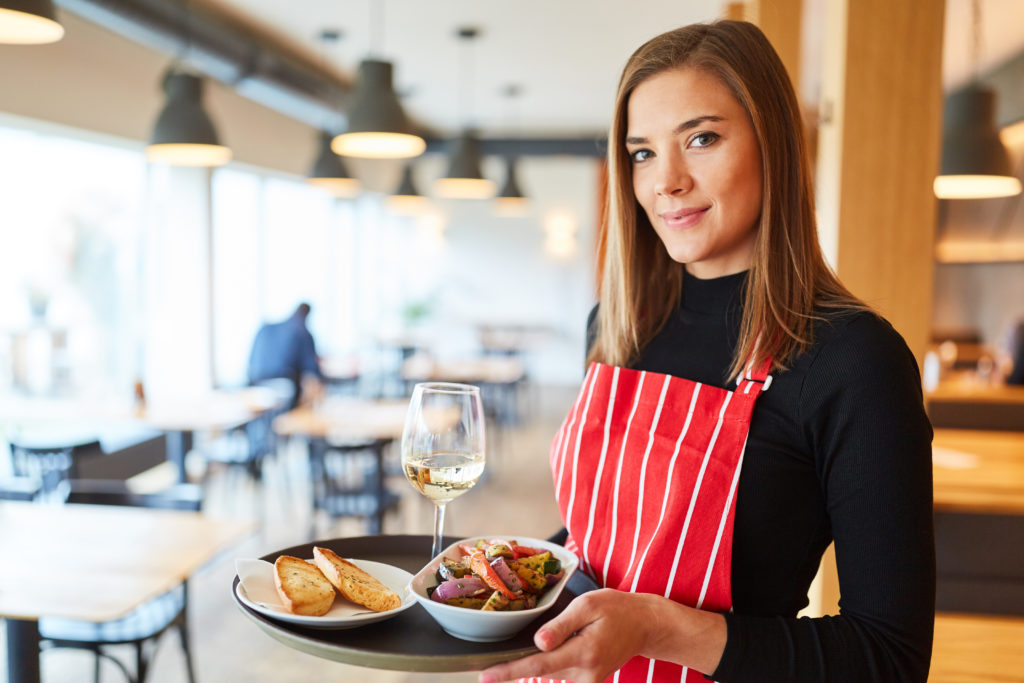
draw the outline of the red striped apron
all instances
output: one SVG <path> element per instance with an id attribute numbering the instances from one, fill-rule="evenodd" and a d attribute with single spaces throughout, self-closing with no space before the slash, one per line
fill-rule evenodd
<path id="1" fill-rule="evenodd" d="M 721 612 L 731 610 L 731 551 L 736 489 L 754 403 L 770 382 L 770 358 L 758 371 L 745 373 L 734 391 L 661 374 L 592 363 L 574 405 L 555 437 L 550 456 L 556 496 L 570 538 L 565 545 L 581 559 L 580 567 L 602 586 L 626 591 L 659 594 L 692 607 Z M 650 681 L 705 681 L 703 676 L 680 665 L 635 656 L 610 679 L 619 682 Z"/>

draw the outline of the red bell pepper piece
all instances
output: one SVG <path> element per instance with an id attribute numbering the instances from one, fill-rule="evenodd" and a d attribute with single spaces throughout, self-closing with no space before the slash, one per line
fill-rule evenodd
<path id="1" fill-rule="evenodd" d="M 500 592 L 511 600 L 517 597 L 504 583 L 488 562 L 484 553 L 478 550 L 471 555 L 470 562 L 470 569 L 479 576 L 487 586 Z"/>
<path id="2" fill-rule="evenodd" d="M 512 544 L 511 547 L 515 556 L 514 560 L 523 557 L 527 557 L 539 554 L 543 551 L 531 547 Z"/>

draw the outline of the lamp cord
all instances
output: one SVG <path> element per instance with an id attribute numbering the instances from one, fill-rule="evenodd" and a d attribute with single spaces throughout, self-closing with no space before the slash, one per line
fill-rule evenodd
<path id="1" fill-rule="evenodd" d="M 385 0 L 369 0 L 370 12 L 369 11 L 370 19 L 370 44 L 369 48 L 370 57 L 381 58 L 383 53 L 384 29 L 385 22 L 383 17 Z"/>
<path id="2" fill-rule="evenodd" d="M 980 0 L 972 0 L 972 27 L 970 57 L 972 70 L 972 79 L 976 81 L 980 79 L 981 30 L 982 16 Z"/>

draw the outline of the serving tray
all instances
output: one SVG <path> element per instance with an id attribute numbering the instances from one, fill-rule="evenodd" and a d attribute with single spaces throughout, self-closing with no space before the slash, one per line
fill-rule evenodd
<path id="1" fill-rule="evenodd" d="M 476 671 L 497 663 L 527 656 L 538 651 L 533 642 L 533 635 L 541 625 L 561 613 L 581 589 L 570 582 L 551 608 L 511 639 L 495 643 L 478 643 L 457 639 L 444 632 L 419 604 L 386 621 L 357 628 L 337 631 L 312 629 L 273 620 L 246 606 L 238 597 L 236 591 L 237 575 L 231 587 L 233 599 L 240 610 L 262 630 L 277 641 L 300 651 L 327 659 L 370 668 L 417 672 L 443 672 Z M 331 549 L 342 557 L 365 559 L 393 565 L 415 574 L 431 559 L 431 537 L 416 535 L 381 535 L 323 540 L 275 551 L 260 558 L 272 562 L 282 554 L 311 558 L 314 545 Z M 459 539 L 445 537 L 443 546 Z"/>

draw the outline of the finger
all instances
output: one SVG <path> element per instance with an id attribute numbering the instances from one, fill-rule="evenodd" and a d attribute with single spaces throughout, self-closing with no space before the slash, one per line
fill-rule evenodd
<path id="1" fill-rule="evenodd" d="M 543 676 L 558 679 L 565 677 L 557 674 L 572 666 L 573 654 L 565 654 L 565 647 L 550 653 L 541 653 L 520 659 L 495 665 L 479 673 L 478 683 L 494 683 L 532 677 Z"/>
<path id="2" fill-rule="evenodd" d="M 588 606 L 589 598 L 585 595 L 576 598 L 569 604 L 563 612 L 540 627 L 534 636 L 534 642 L 540 650 L 546 652 L 552 650 L 560 645 L 591 621 L 594 613 Z"/>

